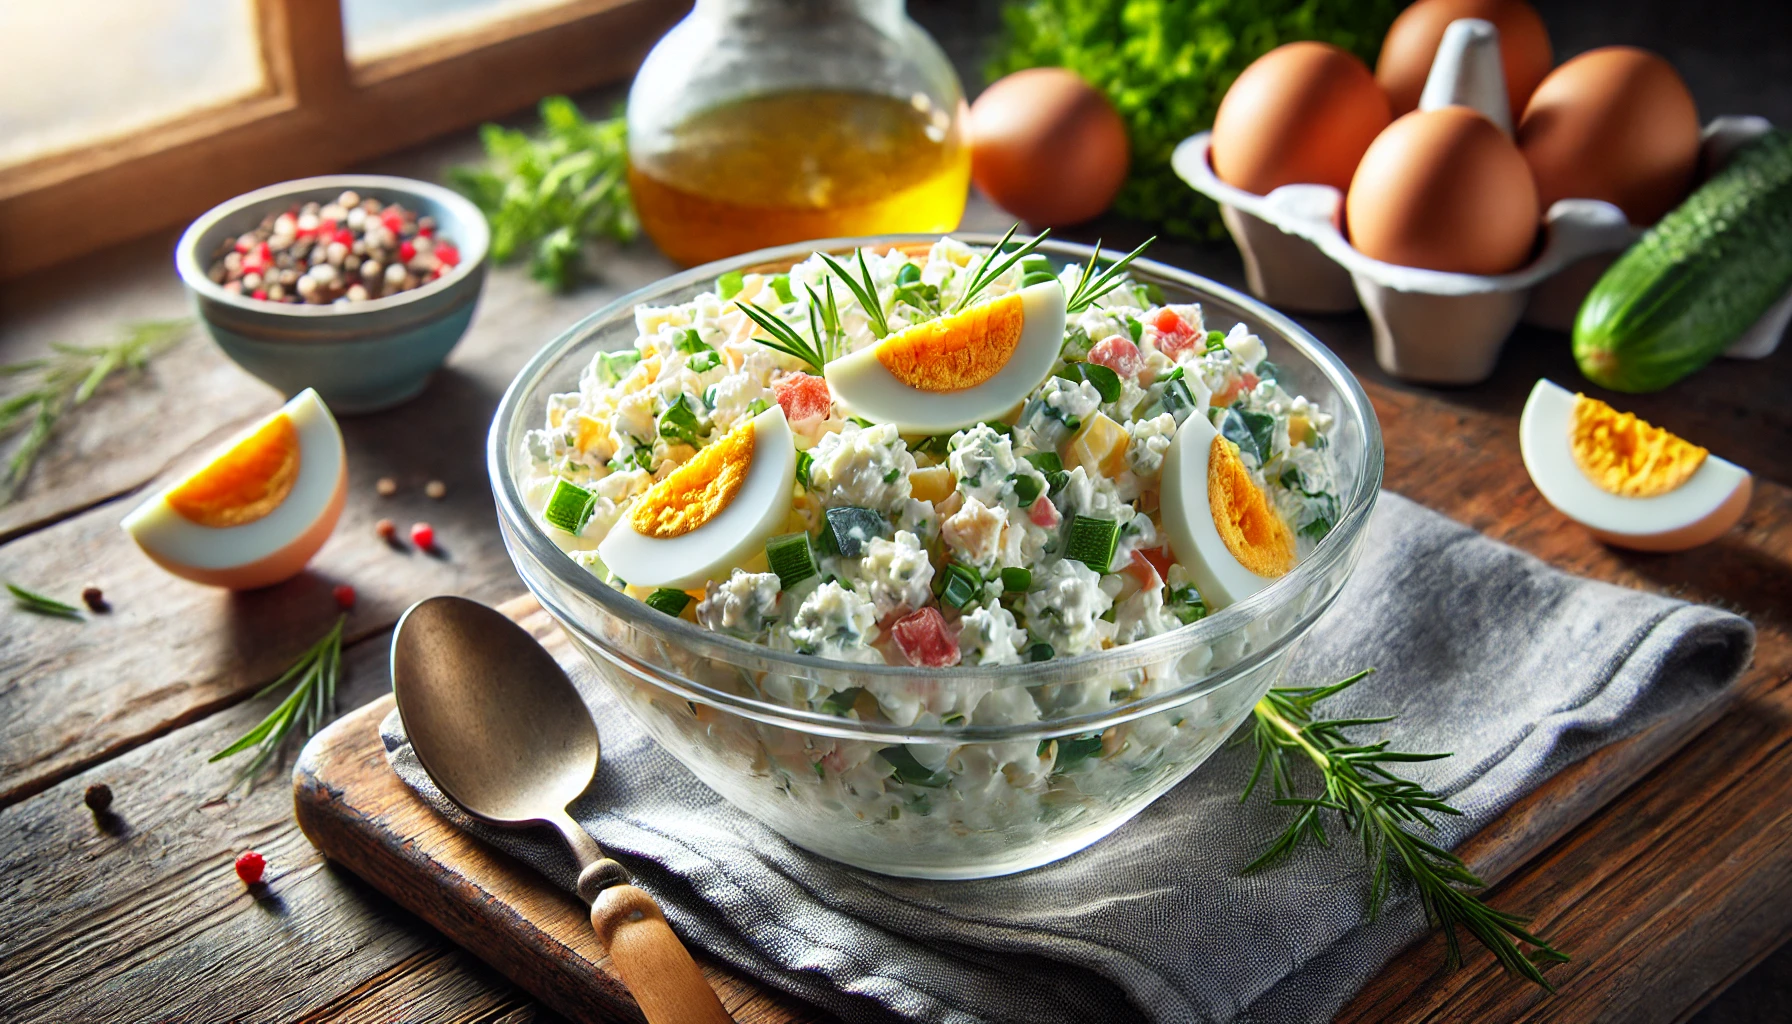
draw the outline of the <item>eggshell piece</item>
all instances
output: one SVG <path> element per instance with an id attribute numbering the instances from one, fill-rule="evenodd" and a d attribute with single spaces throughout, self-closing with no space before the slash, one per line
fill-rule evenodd
<path id="1" fill-rule="evenodd" d="M 1595 484 L 1576 463 L 1570 444 L 1570 427 L 1576 395 L 1546 379 L 1537 381 L 1520 419 L 1520 450 L 1532 481 L 1547 501 L 1561 513 L 1584 526 L 1605 543 L 1637 550 L 1663 552 L 1686 550 L 1714 540 L 1735 525 L 1745 513 L 1752 493 L 1752 478 L 1743 468 L 1710 454 L 1684 484 L 1662 495 L 1638 498 L 1615 495 Z"/>
<path id="2" fill-rule="evenodd" d="M 169 573 L 203 584 L 242 590 L 273 585 L 298 574 L 333 532 L 345 503 L 347 487 L 346 454 L 338 426 L 314 390 L 307 389 L 225 446 L 203 466 L 141 503 L 120 524 L 146 554 Z M 245 470 L 238 457 L 244 442 L 264 435 L 270 422 L 280 417 L 290 422 L 297 446 L 297 475 L 282 486 L 278 501 L 269 508 L 253 482 L 212 478 L 220 470 L 226 476 Z M 210 497 L 205 514 L 196 521 L 190 503 L 170 501 L 172 494 L 203 492 Z M 256 506 L 239 516 L 220 504 L 233 498 Z"/>
<path id="3" fill-rule="evenodd" d="M 1390 121 L 1388 101 L 1363 62 L 1342 48 L 1319 42 L 1297 42 L 1280 46 L 1257 59 L 1242 72 L 1225 95 L 1215 116 L 1210 153 L 1215 174 L 1228 185 L 1261 195 L 1287 184 L 1321 183 L 1345 190 L 1365 150 Z"/>
<path id="4" fill-rule="evenodd" d="M 1370 258 L 1397 265 L 1480 275 L 1504 274 L 1524 264 L 1531 254 L 1540 223 L 1537 189 L 1524 158 L 1509 138 L 1482 115 L 1466 107 L 1411 112 L 1395 120 L 1368 148 L 1352 179 L 1346 201 L 1347 232 L 1352 245 Z"/>
<path id="5" fill-rule="evenodd" d="M 1124 123 L 1106 97 L 1074 72 L 1061 68 L 1042 67 L 1018 71 L 990 84 L 970 108 L 972 179 L 999 207 L 1031 224 L 1048 227 L 1078 223 L 1096 217 L 1109 206 L 1125 179 L 1131 154 Z"/>
<path id="6" fill-rule="evenodd" d="M 1375 78 L 1385 92 L 1394 118 L 1417 109 L 1423 88 L 1445 31 L 1451 22 L 1468 17 L 1492 23 L 1500 36 L 1501 63 L 1512 117 L 1517 117 L 1540 82 L 1549 74 L 1554 59 L 1546 26 L 1536 10 L 1523 0 L 1420 0 L 1404 10 L 1389 28 L 1377 61 Z"/>
<path id="7" fill-rule="evenodd" d="M 598 547 L 598 556 L 612 572 L 633 586 L 652 588 L 701 589 L 706 581 L 723 576 L 761 551 L 765 541 L 783 527 L 791 510 L 796 460 L 792 434 L 781 407 L 773 405 L 742 428 L 753 431 L 750 461 L 744 477 L 727 502 L 699 525 L 673 536 L 655 537 L 637 531 L 629 514 L 616 523 Z M 676 470 L 638 500 L 646 503 L 660 494 L 697 489 Z M 693 467 L 694 460 L 679 469 Z"/>
<path id="8" fill-rule="evenodd" d="M 1581 54 L 1550 73 L 1537 88 L 1517 125 L 1517 142 L 1536 179 L 1542 210 L 1563 198 L 1594 198 L 1618 205 L 1634 225 L 1650 225 L 1682 201 L 1691 189 L 1700 154 L 1701 130 L 1696 104 L 1680 75 L 1665 59 L 1633 47 L 1611 46 Z"/>

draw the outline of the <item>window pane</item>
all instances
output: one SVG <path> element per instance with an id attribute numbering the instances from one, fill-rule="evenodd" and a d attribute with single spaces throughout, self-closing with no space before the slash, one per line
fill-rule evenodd
<path id="1" fill-rule="evenodd" d="M 54 0 L 5 0 L 0 3 L 0 166 L 130 131 L 258 90 L 264 83 L 251 0 Z"/>
<path id="2" fill-rule="evenodd" d="M 520 13 L 556 6 L 565 0 L 342 0 L 346 49 L 351 62 L 361 62 L 502 20 Z"/>

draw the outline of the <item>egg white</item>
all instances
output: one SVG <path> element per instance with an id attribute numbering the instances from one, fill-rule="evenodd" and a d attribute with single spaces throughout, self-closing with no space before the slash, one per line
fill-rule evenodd
<path id="1" fill-rule="evenodd" d="M 1180 426 L 1166 452 L 1161 475 L 1160 518 L 1177 562 L 1184 565 L 1207 607 L 1217 611 L 1267 587 L 1277 579 L 1256 574 L 1236 560 L 1214 524 L 1208 486 L 1208 473 L 1212 443 L 1218 432 L 1204 414 L 1190 414 Z"/>
<path id="2" fill-rule="evenodd" d="M 1685 530 L 1718 514 L 1739 488 L 1749 484 L 1749 472 L 1715 455 L 1707 455 L 1698 469 L 1680 486 L 1667 493 L 1649 497 L 1629 497 L 1612 494 L 1595 484 L 1576 463 L 1570 441 L 1575 394 L 1550 381 L 1540 378 L 1528 399 L 1520 419 L 1520 448 L 1529 476 L 1547 501 L 1566 516 L 1613 538 L 1651 536 Z"/>
<path id="3" fill-rule="evenodd" d="M 835 399 L 848 413 L 879 423 L 894 423 L 902 433 L 940 434 L 961 429 L 982 421 L 1004 417 L 1022 403 L 1044 381 L 1059 356 L 1063 344 L 1066 299 L 1061 284 L 1054 280 L 1028 286 L 1019 292 L 1022 305 L 1022 330 L 1016 348 L 1005 365 L 990 380 L 957 391 L 935 392 L 914 388 L 893 376 L 878 358 L 876 344 L 830 362 L 824 372 Z"/>
<path id="4" fill-rule="evenodd" d="M 598 556 L 613 574 L 632 585 L 692 589 L 742 563 L 761 550 L 766 540 L 783 527 L 792 506 L 796 459 L 792 435 L 781 407 L 775 405 L 753 418 L 754 447 L 746 478 L 728 505 L 703 525 L 674 538 L 652 538 L 636 531 L 625 514 L 598 546 Z"/>
<path id="5" fill-rule="evenodd" d="M 185 518 L 168 503 L 168 494 L 187 482 L 193 474 L 171 484 L 132 511 L 120 524 L 143 549 L 165 565 L 190 567 L 204 571 L 231 570 L 270 557 L 298 539 L 329 511 L 339 487 L 345 486 L 346 460 L 344 445 L 337 423 L 314 390 L 306 389 L 290 400 L 276 415 L 285 415 L 292 423 L 298 436 L 299 468 L 291 490 L 282 502 L 261 519 L 231 527 L 207 527 Z M 259 421 L 219 449 L 220 455 L 268 422 L 271 417 Z"/>

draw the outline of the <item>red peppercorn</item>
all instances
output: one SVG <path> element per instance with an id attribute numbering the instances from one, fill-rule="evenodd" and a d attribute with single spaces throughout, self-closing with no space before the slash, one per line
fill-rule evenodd
<path id="1" fill-rule="evenodd" d="M 402 214 L 395 208 L 388 208 L 381 215 L 381 224 L 389 231 L 395 235 L 400 233 L 404 225 Z"/>
<path id="2" fill-rule="evenodd" d="M 401 243 L 399 250 L 400 261 L 406 263 L 410 262 L 416 255 L 415 244 L 408 240 Z"/>
<path id="3" fill-rule="evenodd" d="M 336 230 L 333 240 L 346 246 L 352 246 L 356 240 L 353 232 L 345 228 Z"/>
<path id="4" fill-rule="evenodd" d="M 340 584 L 333 588 L 333 596 L 338 606 L 344 611 L 352 610 L 356 602 L 356 591 L 353 586 L 346 584 Z"/>
<path id="5" fill-rule="evenodd" d="M 383 539 L 389 541 L 393 540 L 396 534 L 396 527 L 393 521 L 389 519 L 379 519 L 375 526 L 376 534 Z"/>
<path id="6" fill-rule="evenodd" d="M 417 233 L 419 237 L 430 238 L 434 236 L 434 226 L 419 226 Z"/>
<path id="7" fill-rule="evenodd" d="M 460 257 L 457 249 L 452 245 L 444 242 L 435 246 L 433 252 L 442 265 L 449 267 L 454 267 L 459 263 Z"/>
<path id="8" fill-rule="evenodd" d="M 248 885 L 258 884 L 262 879 L 266 864 L 265 859 L 258 853 L 252 850 L 241 854 L 235 861 L 235 870 L 241 880 Z"/>
<path id="9" fill-rule="evenodd" d="M 425 522 L 414 523 L 410 530 L 410 540 L 421 549 L 428 550 L 434 548 L 435 538 L 433 527 Z"/>
<path id="10" fill-rule="evenodd" d="M 328 237 L 333 237 L 337 229 L 337 222 L 333 219 L 328 218 L 320 220 L 318 231 L 322 235 Z"/>
<path id="11" fill-rule="evenodd" d="M 267 291 L 264 289 L 257 289 L 252 292 L 252 298 L 259 300 L 267 300 Z"/>

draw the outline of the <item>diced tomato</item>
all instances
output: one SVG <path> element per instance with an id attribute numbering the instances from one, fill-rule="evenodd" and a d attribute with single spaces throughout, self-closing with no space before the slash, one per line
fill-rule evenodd
<path id="1" fill-rule="evenodd" d="M 793 423 L 816 420 L 826 416 L 832 405 L 831 393 L 825 380 L 821 377 L 795 371 L 776 380 L 771 384 L 777 401 L 783 409 L 787 420 Z"/>
<path id="2" fill-rule="evenodd" d="M 434 246 L 433 253 L 444 266 L 451 267 L 458 265 L 460 258 L 458 251 L 453 245 L 443 242 Z"/>
<path id="3" fill-rule="evenodd" d="M 1247 370 L 1242 376 L 1243 383 L 1242 390 L 1248 391 L 1256 388 L 1260 382 L 1260 378 Z"/>
<path id="4" fill-rule="evenodd" d="M 1173 358 L 1192 347 L 1196 340 L 1196 332 L 1179 315 L 1169 308 L 1162 308 L 1151 318 L 1150 323 L 1156 335 L 1156 343 L 1159 350 Z"/>
<path id="5" fill-rule="evenodd" d="M 1028 515 L 1031 522 L 1040 527 L 1049 529 L 1057 527 L 1062 521 L 1061 515 L 1054 505 L 1045 494 L 1041 494 L 1028 509 Z"/>
<path id="6" fill-rule="evenodd" d="M 1244 391 L 1243 382 L 1239 380 L 1234 380 L 1223 389 L 1213 394 L 1209 403 L 1214 407 L 1223 407 L 1228 406 Z"/>
<path id="7" fill-rule="evenodd" d="M 1129 338 L 1115 334 L 1093 345 L 1088 355 L 1088 362 L 1106 366 L 1124 379 L 1138 380 L 1145 363 L 1137 346 Z"/>
<path id="8" fill-rule="evenodd" d="M 1142 589 L 1151 589 L 1160 585 L 1167 574 L 1169 558 L 1161 547 L 1147 550 L 1134 550 L 1130 564 L 1123 570 L 1134 578 Z"/>
<path id="9" fill-rule="evenodd" d="M 913 613 L 897 621 L 891 629 L 896 644 L 910 664 L 920 667 L 941 668 L 956 665 L 960 659 L 960 651 L 956 635 L 947 625 L 938 609 L 930 606 Z"/>

